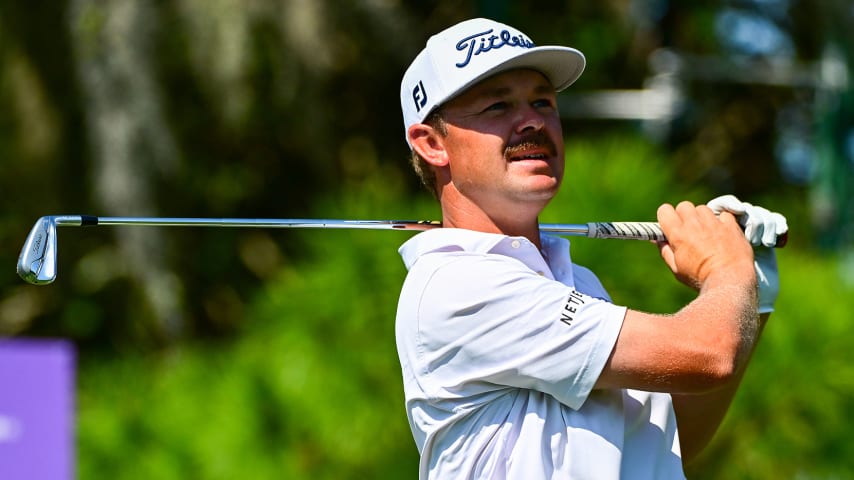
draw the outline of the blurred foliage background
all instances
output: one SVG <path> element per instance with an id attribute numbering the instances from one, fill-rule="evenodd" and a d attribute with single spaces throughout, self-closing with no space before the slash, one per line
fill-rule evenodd
<path id="1" fill-rule="evenodd" d="M 72 339 L 78 349 L 77 464 L 79 478 L 415 478 L 417 455 L 406 421 L 392 329 L 397 296 L 405 272 L 396 251 L 408 233 L 109 227 L 60 230 L 58 281 L 38 288 L 17 279 L 11 267 L 35 218 L 48 214 L 389 219 L 436 219 L 439 210 L 408 169 L 398 97 L 401 74 L 430 34 L 466 17 L 488 16 L 514 24 L 540 44 L 569 44 L 586 52 L 589 66 L 579 82 L 561 96 L 568 164 L 564 190 L 544 214 L 542 221 L 652 220 L 659 203 L 689 199 L 698 203 L 725 192 L 785 213 L 792 228 L 790 245 L 778 255 L 783 279 L 780 300 L 726 423 L 705 455 L 688 469 L 691 478 L 852 478 L 854 451 L 849 415 L 854 408 L 854 369 L 848 344 L 854 289 L 854 87 L 854 8 L 848 0 L 731 0 L 711 2 L 644 0 L 521 2 L 500 1 L 292 0 L 138 2 L 133 0 L 2 0 L 0 9 L 0 262 L 8 266 L 0 280 L 0 336 Z M 640 242 L 603 242 L 574 239 L 573 257 L 596 270 L 618 304 L 669 313 L 691 298 L 662 265 L 653 246 Z"/>

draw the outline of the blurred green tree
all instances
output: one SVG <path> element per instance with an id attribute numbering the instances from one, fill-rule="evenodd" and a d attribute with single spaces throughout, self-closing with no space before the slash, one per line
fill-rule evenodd
<path id="1" fill-rule="evenodd" d="M 648 89 L 655 52 L 665 48 L 690 61 L 680 88 L 687 102 L 654 148 L 635 136 L 649 127 L 644 121 L 565 119 L 570 175 L 561 197 L 544 216 L 544 221 L 569 222 L 617 218 L 650 219 L 658 203 L 734 191 L 749 201 L 772 205 L 791 217 L 793 254 L 781 310 L 790 309 L 770 331 L 752 380 L 710 456 L 691 471 L 715 479 L 733 472 L 756 478 L 843 475 L 851 457 L 851 439 L 841 419 L 851 407 L 851 375 L 844 359 L 849 306 L 843 257 L 810 253 L 814 223 L 831 231 L 850 232 L 851 81 L 841 84 L 838 98 L 817 96 L 813 87 L 714 82 L 712 76 L 768 72 L 779 60 L 763 53 L 740 54 L 722 14 L 743 14 L 775 26 L 788 40 L 790 66 L 815 68 L 833 45 L 850 80 L 854 40 L 849 1 L 677 2 L 658 0 L 538 3 L 434 0 L 427 2 L 300 0 L 137 2 L 130 0 L 0 1 L 0 124 L 0 262 L 10 266 L 0 281 L 0 335 L 49 335 L 73 338 L 81 349 L 81 472 L 127 472 L 129 451 L 146 459 L 137 476 L 180 477 L 226 478 L 246 461 L 222 453 L 259 441 L 258 478 L 275 477 L 283 470 L 338 479 L 347 468 L 364 477 L 383 470 L 411 472 L 414 457 L 401 406 L 395 414 L 397 369 L 390 345 L 391 297 L 402 272 L 393 251 L 399 240 L 373 235 L 285 234 L 261 230 L 126 229 L 62 230 L 59 280 L 48 288 L 25 285 L 11 273 L 11 265 L 33 221 L 40 215 L 66 213 L 179 216 L 433 218 L 438 215 L 406 165 L 397 91 L 403 70 L 429 34 L 466 17 L 486 14 L 517 25 L 540 43 L 572 44 L 587 53 L 588 69 L 567 97 L 596 90 Z M 666 310 L 686 300 L 683 290 L 648 290 L 647 276 L 661 266 L 646 244 L 626 243 L 618 248 L 637 261 L 627 276 L 610 243 L 573 242 L 574 255 L 600 270 L 615 299 L 636 299 L 644 309 Z M 811 163 L 795 165 L 805 181 L 789 184 L 779 154 L 782 123 L 809 148 L 828 148 L 834 168 L 810 177 Z M 350 402 L 359 415 L 345 432 L 360 443 L 347 446 L 333 427 L 348 416 L 337 405 Z M 817 192 L 840 204 L 827 218 L 824 200 L 807 208 Z M 820 145 L 815 133 L 816 106 L 826 107 Z M 373 446 L 371 428 L 385 420 L 392 422 Z M 776 414 L 764 413 L 779 398 L 786 399 Z M 831 245 L 851 247 L 846 233 Z M 780 383 L 777 364 L 792 374 Z"/>

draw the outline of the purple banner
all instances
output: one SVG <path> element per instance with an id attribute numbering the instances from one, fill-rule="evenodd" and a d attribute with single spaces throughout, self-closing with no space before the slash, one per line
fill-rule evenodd
<path id="1" fill-rule="evenodd" d="M 74 438 L 75 350 L 69 341 L 57 340 L 0 339 L 0 479 L 19 480 L 71 480 L 74 476 Z"/>

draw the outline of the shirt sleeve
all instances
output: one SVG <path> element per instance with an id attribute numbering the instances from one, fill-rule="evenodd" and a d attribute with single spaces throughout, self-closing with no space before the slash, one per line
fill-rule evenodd
<path id="1" fill-rule="evenodd" d="M 419 363 L 436 397 L 470 397 L 508 387 L 527 388 L 551 395 L 569 407 L 577 409 L 583 404 L 607 361 L 620 330 L 626 310 L 604 300 L 591 297 L 561 283 L 539 275 L 515 259 L 501 255 L 461 253 L 447 253 L 439 255 L 426 255 L 420 259 L 416 268 L 432 269 L 432 273 L 421 275 L 420 296 L 415 309 Z"/>

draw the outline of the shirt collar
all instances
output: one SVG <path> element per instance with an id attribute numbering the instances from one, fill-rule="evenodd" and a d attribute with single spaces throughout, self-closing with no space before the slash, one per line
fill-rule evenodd
<path id="1" fill-rule="evenodd" d="M 514 241 L 529 242 L 523 237 L 512 237 L 502 234 L 488 233 L 456 228 L 440 228 L 423 232 L 413 237 L 402 245 L 399 250 L 407 269 L 411 268 L 420 256 L 433 252 L 462 251 L 476 253 L 493 253 L 503 245 Z M 561 237 L 541 233 L 540 237 L 543 257 L 553 260 L 564 259 L 569 263 L 569 241 Z"/>

